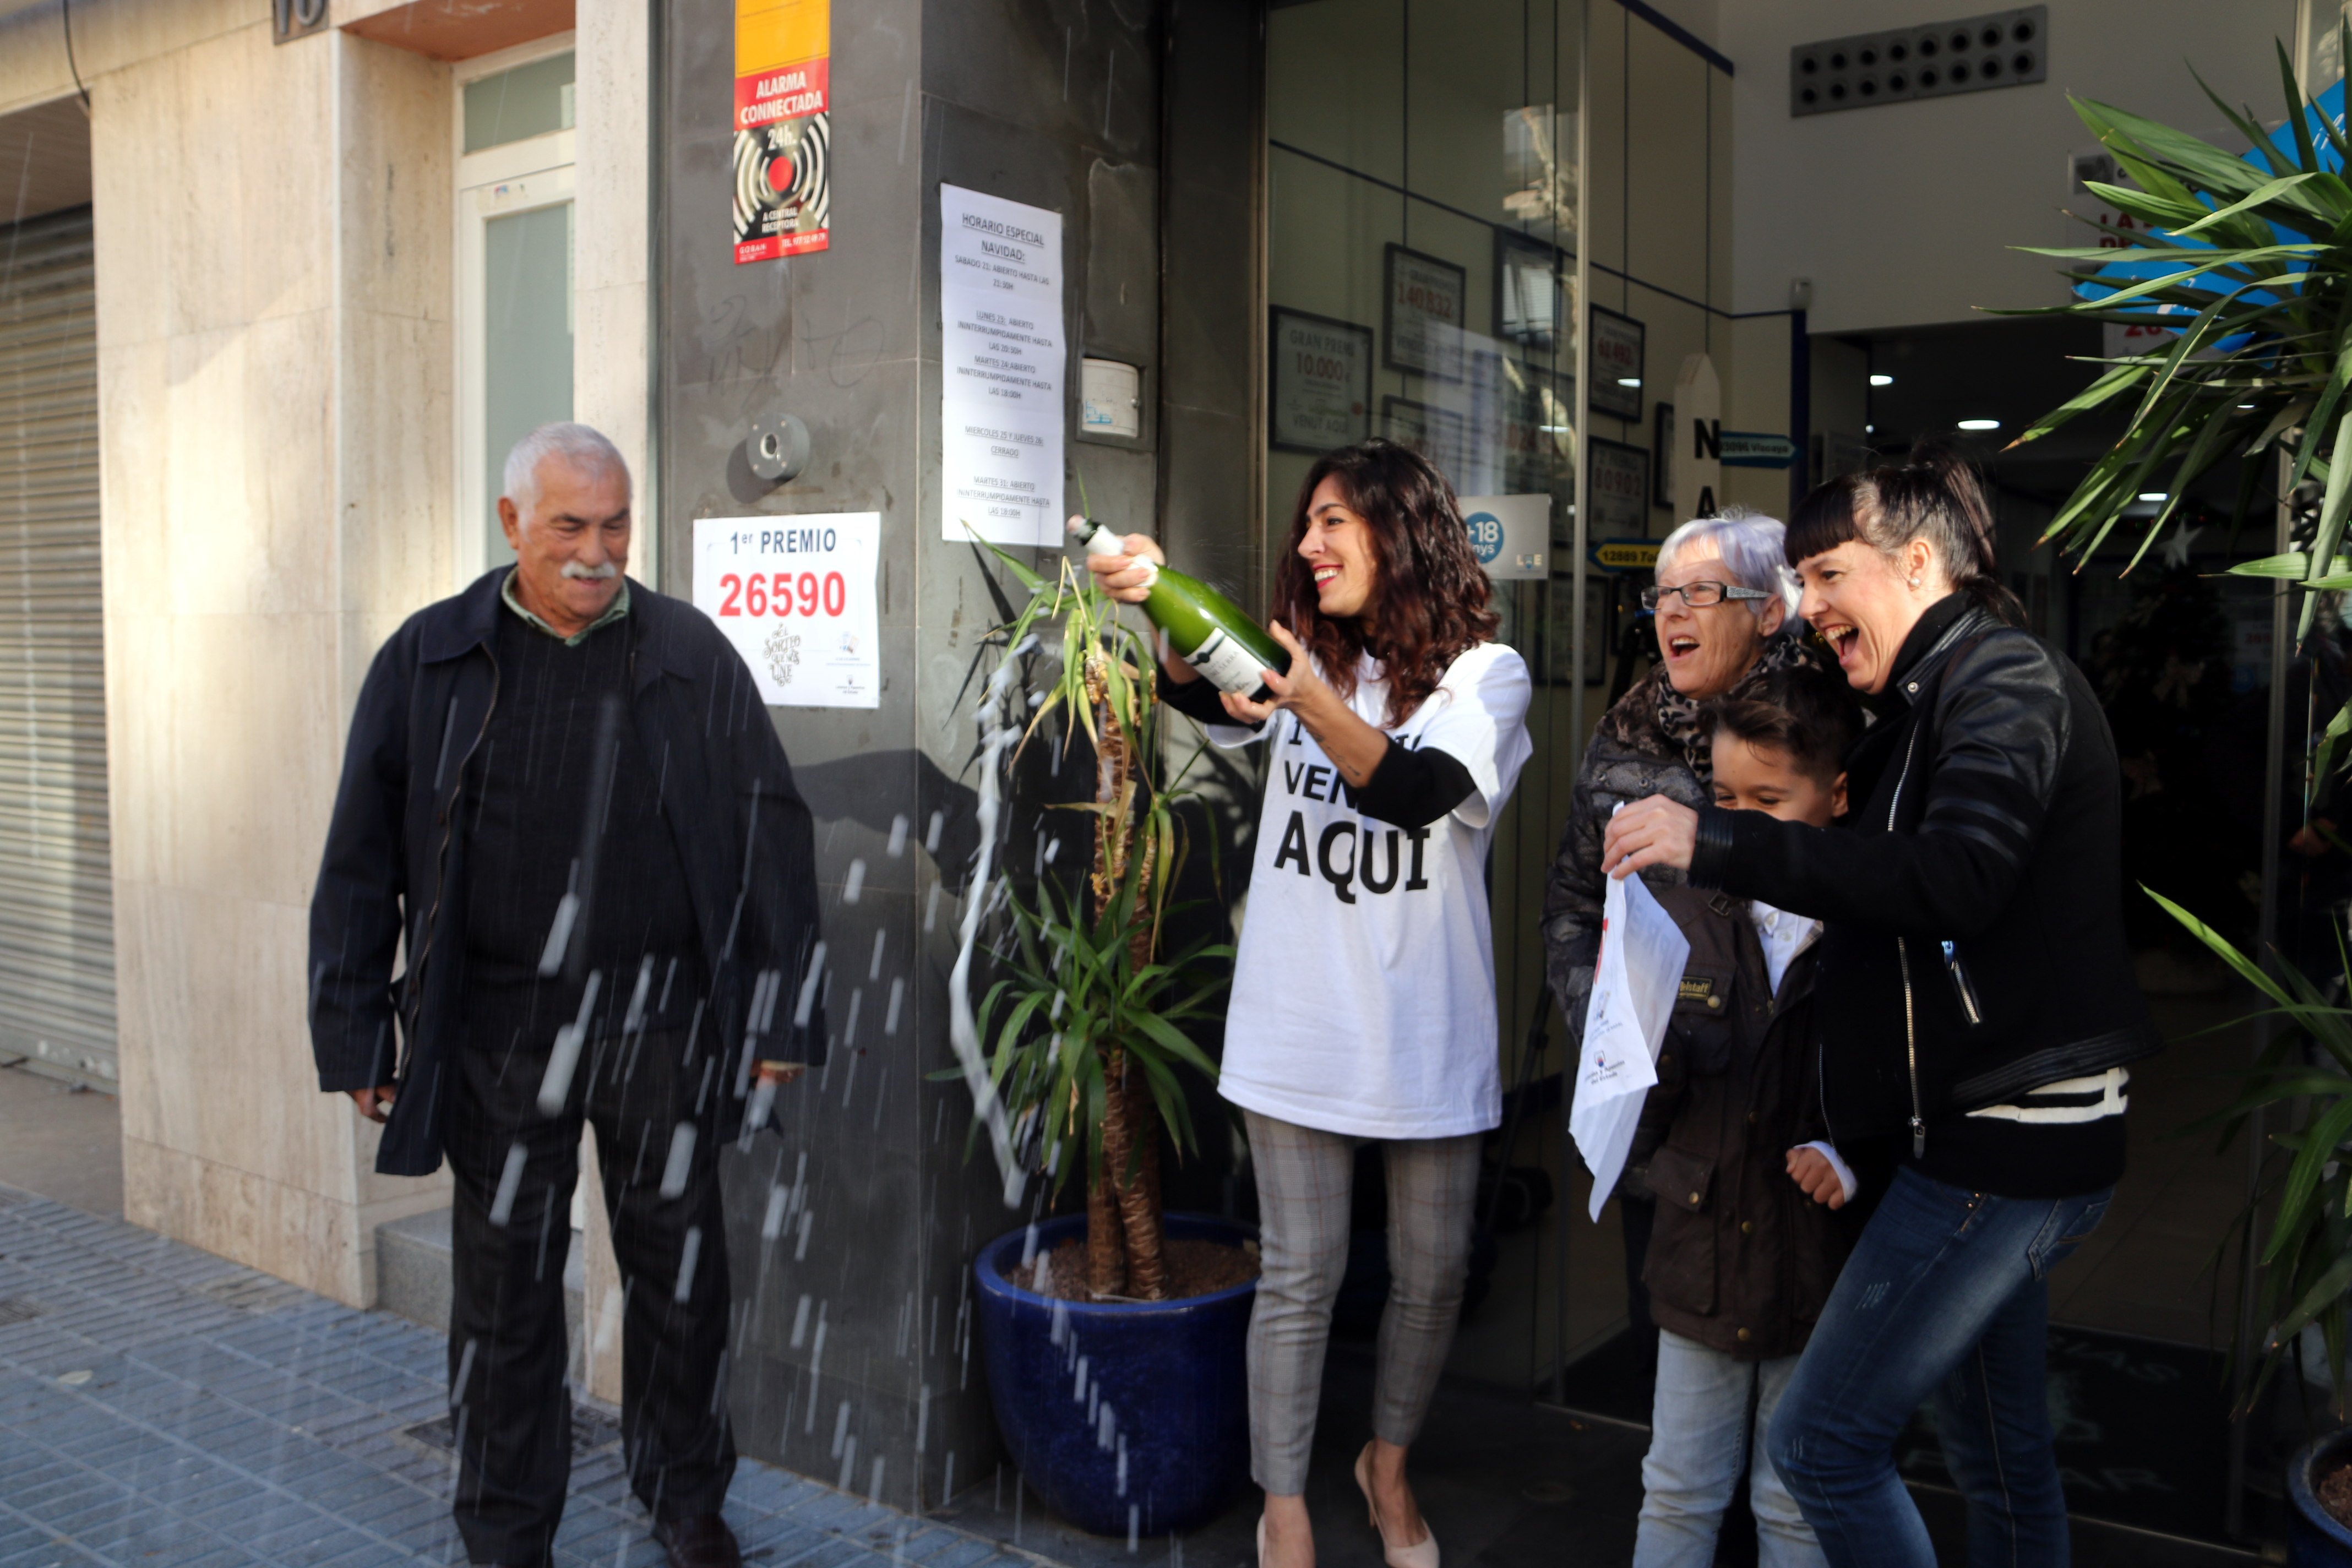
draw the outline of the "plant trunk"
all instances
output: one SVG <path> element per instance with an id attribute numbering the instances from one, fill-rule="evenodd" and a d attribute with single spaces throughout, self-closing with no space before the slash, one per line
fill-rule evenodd
<path id="1" fill-rule="evenodd" d="M 1128 1293 L 1128 1266 L 1122 1215 L 1109 1178 L 1113 1167 L 1114 1122 L 1123 1122 L 1123 1109 L 1114 1110 L 1121 1098 L 1115 1093 L 1107 1097 L 1102 1173 L 1088 1184 L 1086 1254 L 1087 1289 L 1089 1298 L 1125 1297 Z"/>
<path id="2" fill-rule="evenodd" d="M 1126 1159 L 1112 1167 L 1106 1152 L 1106 1166 L 1123 1179 L 1118 1192 L 1118 1213 L 1125 1235 L 1128 1268 L 1128 1294 L 1136 1300 L 1159 1301 L 1167 1299 L 1164 1226 L 1158 1154 L 1159 1118 L 1147 1077 L 1140 1070 L 1129 1072 L 1123 1053 L 1116 1061 L 1118 1098 L 1124 1102 L 1124 1130 L 1132 1155 L 1132 1173 Z"/>
<path id="3" fill-rule="evenodd" d="M 1152 1300 L 1165 1300 L 1164 1236 L 1158 1162 L 1159 1120 L 1147 1079 L 1139 1072 L 1130 1074 L 1125 1052 L 1114 1048 L 1103 1062 L 1106 1087 L 1099 1173 L 1088 1187 L 1087 1283 L 1090 1295 Z M 1096 721 L 1098 805 L 1114 805 L 1129 794 L 1134 773 L 1129 741 L 1108 699 L 1102 654 L 1097 653 L 1086 668 L 1087 690 Z M 1132 810 L 1097 815 L 1091 880 L 1094 911 L 1100 915 L 1117 895 L 1133 851 Z M 1131 955 L 1138 968 L 1149 962 L 1152 936 L 1149 925 L 1139 925 Z M 1148 901 L 1150 875 L 1139 878 L 1139 909 Z"/>

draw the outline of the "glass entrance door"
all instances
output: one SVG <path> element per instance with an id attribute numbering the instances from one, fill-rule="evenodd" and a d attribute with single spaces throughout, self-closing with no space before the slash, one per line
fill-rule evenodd
<path id="1" fill-rule="evenodd" d="M 1620 1331 L 1630 1311 L 1616 1204 L 1590 1222 L 1581 1167 L 1561 1149 L 1564 1026 L 1543 987 L 1541 900 L 1586 739 L 1604 710 L 1651 665 L 1655 645 L 1636 602 L 1654 542 L 1709 503 L 1661 483 L 1678 382 L 1719 379 L 1727 424 L 1741 416 L 1729 307 L 1730 61 L 1648 7 L 1562 0 L 1276 0 L 1267 16 L 1265 129 L 1269 417 L 1265 504 L 1271 547 L 1283 548 L 1299 483 L 1319 450 L 1376 434 L 1417 447 L 1465 498 L 1526 497 L 1549 517 L 1546 560 L 1523 576 L 1512 553 L 1494 563 L 1505 640 L 1524 656 L 1537 684 L 1528 721 L 1536 752 L 1496 833 L 1489 868 L 1509 1143 L 1498 1163 L 1535 1179 L 1505 1183 L 1493 1206 L 1477 1304 L 1458 1341 L 1452 1373 L 1504 1386 L 1550 1388 L 1558 1367 Z M 1788 364 L 1758 352 L 1754 385 L 1785 385 Z M 1547 1178 L 1561 1188 L 1534 1221 L 1512 1225 Z M 1762 499 L 1783 481 L 1761 472 L 1738 500 Z"/>
<path id="2" fill-rule="evenodd" d="M 1537 682 L 1529 722 L 1537 751 L 1495 836 L 1490 865 L 1504 1082 L 1521 1121 L 1510 1165 L 1559 1171 L 1557 1096 L 1560 1034 L 1542 1055 L 1526 1050 L 1530 1026 L 1554 1011 L 1544 989 L 1538 922 L 1544 883 L 1586 722 L 1583 678 L 1598 665 L 1579 642 L 1580 222 L 1584 18 L 1582 0 L 1310 0 L 1275 6 L 1267 18 L 1266 126 L 1270 416 L 1265 506 L 1270 548 L 1283 549 L 1303 478 L 1322 450 L 1375 435 L 1421 450 L 1465 498 L 1537 497 L 1549 522 L 1539 562 L 1489 563 L 1525 574 L 1496 583 L 1503 640 L 1523 654 Z M 1549 1213 L 1501 1235 L 1451 1365 L 1454 1373 L 1527 1389 L 1557 1355 L 1558 1236 Z"/>

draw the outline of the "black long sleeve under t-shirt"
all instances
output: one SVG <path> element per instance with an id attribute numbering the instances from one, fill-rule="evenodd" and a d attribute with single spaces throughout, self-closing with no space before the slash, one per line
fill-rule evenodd
<path id="1" fill-rule="evenodd" d="M 1469 797 L 1475 786 L 1467 769 L 1454 757 L 1438 749 L 1409 749 L 1391 742 L 1367 783 L 1354 791 L 1355 805 L 1364 816 L 1406 829 L 1425 826 L 1442 818 Z M 1172 709 L 1204 724 L 1238 725 L 1223 708 L 1217 688 L 1206 679 L 1179 683 L 1161 672 L 1157 688 L 1159 698 Z"/>

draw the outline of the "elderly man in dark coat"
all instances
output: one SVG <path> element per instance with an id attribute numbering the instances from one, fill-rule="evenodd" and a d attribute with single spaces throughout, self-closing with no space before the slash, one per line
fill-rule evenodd
<path id="1" fill-rule="evenodd" d="M 455 1516 L 475 1563 L 547 1563 L 568 1488 L 570 1425 L 562 1279 L 583 1122 L 593 1123 L 616 1258 L 624 1278 L 624 1435 L 633 1486 L 679 1568 L 738 1564 L 736 1541 L 719 1516 L 736 1461 L 723 1389 L 730 1287 L 716 1151 L 766 1120 L 778 1087 L 823 1053 L 812 823 L 750 670 L 704 615 L 625 578 L 632 500 L 626 466 L 608 440 L 583 425 L 548 425 L 520 441 L 507 463 L 499 516 L 518 560 L 411 617 L 377 655 L 358 700 L 310 920 L 311 1029 L 320 1083 L 384 1125 L 378 1171 L 425 1175 L 447 1157 L 455 1181 L 451 1397 L 460 1462 Z"/>

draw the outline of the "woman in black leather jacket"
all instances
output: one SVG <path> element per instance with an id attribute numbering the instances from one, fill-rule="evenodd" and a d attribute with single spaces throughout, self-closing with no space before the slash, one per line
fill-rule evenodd
<path id="1" fill-rule="evenodd" d="M 1970 1506 L 1971 1559 L 2062 1565 L 2068 1556 L 2065 1513 L 2043 1397 L 2048 1270 L 2095 1228 L 2124 1165 L 2126 1065 L 2161 1047 L 2134 983 L 2121 918 L 2119 768 L 2105 718 L 2079 671 L 2012 623 L 2015 602 L 1998 583 L 1990 511 L 1976 477 L 1954 458 L 1934 453 L 1822 486 L 1797 511 L 1787 542 L 1805 590 L 1801 611 L 1879 716 L 1848 760 L 1857 831 L 1824 830 L 1654 797 L 1624 808 L 1607 830 L 1603 862 L 1619 877 L 1656 863 L 1684 868 L 1692 881 L 1825 920 L 1816 1005 L 1823 1114 L 1839 1145 L 1891 1134 L 1901 1162 L 1839 1281 L 1771 1427 L 1771 1456 L 1832 1563 L 1933 1566 L 1936 1556 L 1895 1467 L 1894 1445 L 1916 1408 L 1932 1396 L 1948 1465 Z"/>

